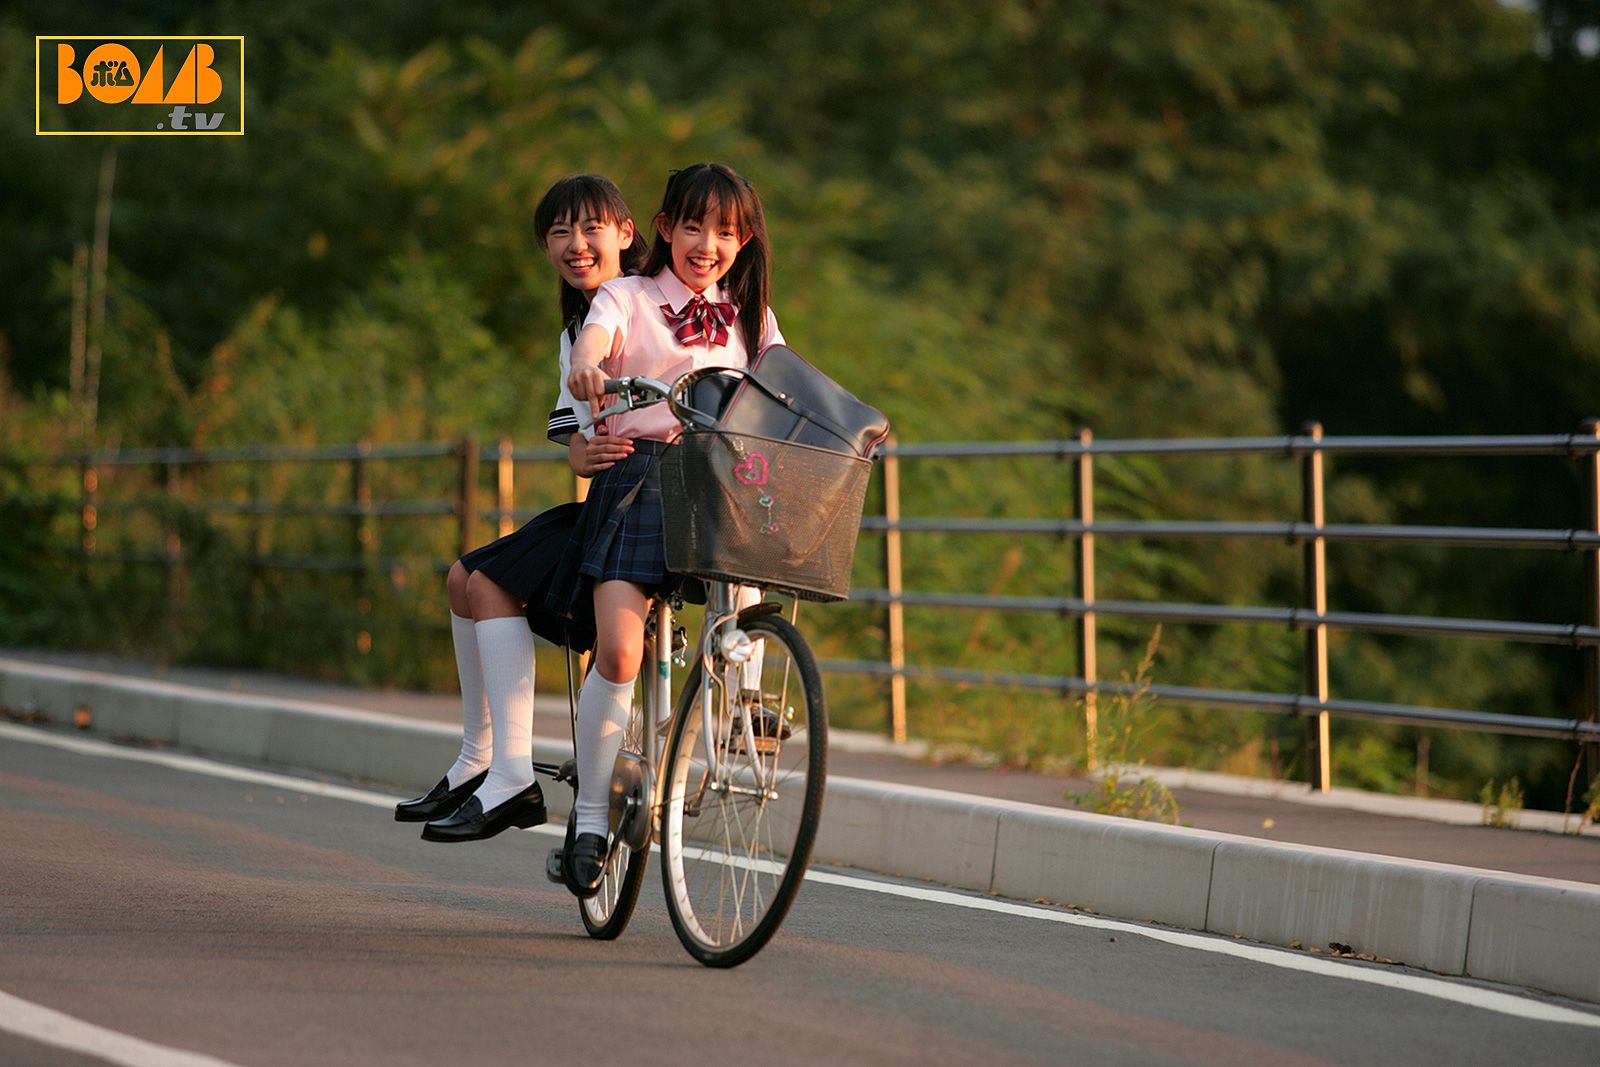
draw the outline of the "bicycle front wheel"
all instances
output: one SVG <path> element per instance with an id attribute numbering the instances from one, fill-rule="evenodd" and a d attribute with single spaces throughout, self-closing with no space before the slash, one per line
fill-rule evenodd
<path id="1" fill-rule="evenodd" d="M 668 911 L 678 936 L 691 955 L 708 966 L 732 967 L 752 957 L 776 932 L 797 895 L 811 853 L 822 808 L 826 771 L 827 719 L 820 674 L 805 638 L 782 616 L 752 608 L 739 620 L 756 653 L 745 665 L 719 664 L 709 679 L 699 661 L 691 671 L 677 707 L 666 756 L 662 825 L 663 878 Z M 708 734 L 701 699 L 709 686 L 713 711 Z M 719 773 L 712 775 L 712 753 Z"/>

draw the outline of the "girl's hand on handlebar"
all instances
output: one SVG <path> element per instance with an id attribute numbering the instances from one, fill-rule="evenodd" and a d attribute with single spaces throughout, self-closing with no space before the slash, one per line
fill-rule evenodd
<path id="1" fill-rule="evenodd" d="M 604 390 L 607 377 L 597 366 L 574 366 L 569 376 L 568 387 L 575 399 L 597 402 L 604 396 Z M 600 410 L 596 406 L 594 410 Z"/>
<path id="2" fill-rule="evenodd" d="M 605 391 L 606 375 L 597 367 L 575 365 L 569 376 L 568 387 L 575 399 L 589 402 L 591 420 L 602 410 Z"/>
<path id="3" fill-rule="evenodd" d="M 578 476 L 588 478 L 613 466 L 633 453 L 634 449 L 631 439 L 608 435 L 603 429 L 598 426 L 594 438 L 586 438 L 580 433 L 573 434 L 569 444 L 569 465 Z"/>

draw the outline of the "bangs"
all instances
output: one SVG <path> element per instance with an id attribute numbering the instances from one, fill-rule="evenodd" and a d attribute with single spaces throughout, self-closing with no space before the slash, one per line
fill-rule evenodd
<path id="1" fill-rule="evenodd" d="M 687 219 L 698 220 L 715 210 L 720 226 L 732 226 L 742 234 L 750 230 L 741 189 L 736 181 L 710 167 L 704 167 L 682 179 L 684 188 L 674 191 L 673 203 L 665 204 L 663 210 L 670 226 Z"/>
<path id="2" fill-rule="evenodd" d="M 552 226 L 561 223 L 575 223 L 590 215 L 608 223 L 621 224 L 631 217 L 619 190 L 609 180 L 593 175 L 582 175 L 561 180 L 548 191 L 535 210 L 534 222 L 536 233 L 541 242 Z"/>

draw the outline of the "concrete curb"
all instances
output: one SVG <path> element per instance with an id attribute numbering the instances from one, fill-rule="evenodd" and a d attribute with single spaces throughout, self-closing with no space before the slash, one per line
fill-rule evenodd
<path id="1" fill-rule="evenodd" d="M 1116 916 L 1284 945 L 1326 946 L 1330 942 L 1439 972 L 1526 986 L 1600 1003 L 1600 886 L 1281 843 L 901 785 L 832 776 L 815 853 L 818 862 L 852 866 L 1026 900 L 1046 900 Z M 200 753 L 425 789 L 454 757 L 460 734 L 447 726 L 287 699 L 263 698 L 0 658 L 0 707 L 113 738 L 163 743 Z M 536 759 L 563 759 L 571 752 L 561 741 L 539 744 Z M 552 808 L 564 815 L 568 790 L 549 790 Z"/>

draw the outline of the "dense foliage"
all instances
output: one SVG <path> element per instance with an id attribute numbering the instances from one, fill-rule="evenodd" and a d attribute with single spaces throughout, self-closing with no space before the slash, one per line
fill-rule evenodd
<path id="1" fill-rule="evenodd" d="M 442 608 L 431 572 L 294 582 L 243 567 L 246 549 L 305 554 L 349 550 L 349 524 L 209 518 L 195 511 L 103 521 L 99 547 L 158 545 L 160 528 L 180 528 L 193 566 L 178 578 L 133 562 L 77 575 L 74 486 L 19 464 L 81 447 L 427 441 L 505 435 L 534 442 L 554 393 L 555 284 L 527 223 L 532 204 L 555 177 L 591 168 L 612 175 L 648 217 L 668 168 L 711 157 L 743 169 L 765 195 L 777 253 L 775 304 L 791 343 L 892 416 L 903 440 L 1058 438 L 1089 425 L 1100 438 L 1278 434 L 1317 418 L 1330 434 L 1561 433 L 1600 413 L 1600 80 L 1592 3 L 1550 0 L 1531 8 L 1485 0 L 1176 0 L 1164 4 L 838 0 L 760 4 L 318 3 L 14 4 L 0 21 L 0 238 L 10 283 L 0 288 L 1 640 L 155 644 L 166 654 L 352 673 L 377 681 L 448 684 Z M 248 133 L 243 138 L 38 138 L 31 129 L 35 33 L 244 32 L 249 46 Z M 1544 714 L 1581 713 L 1581 672 L 1572 652 L 1479 642 L 1342 637 L 1334 645 L 1335 695 Z M 1344 461 L 1334 465 L 1328 519 L 1568 528 L 1580 522 L 1575 470 L 1558 460 Z M 1581 611 L 1573 556 L 1332 548 L 1333 608 L 1571 622 Z M 1101 517 L 1291 519 L 1299 508 L 1296 470 L 1269 459 L 1101 463 Z M 1283 547 L 1102 542 L 1100 596 L 1288 605 L 1299 600 L 1298 557 Z M 905 467 L 907 514 L 1062 515 L 1068 507 L 1066 472 L 1049 463 L 926 460 Z M 1072 572 L 1061 544 L 923 536 L 907 546 L 908 589 L 1067 594 Z M 1040 673 L 1074 671 L 1069 628 L 1050 617 L 914 613 L 912 660 Z M 1077 746 L 1060 699 L 932 687 L 916 691 L 914 728 L 968 739 L 1024 760 Z M 1153 680 L 1293 692 L 1300 680 L 1298 636 L 1264 628 L 1167 628 Z M 1150 735 L 1150 758 L 1292 774 L 1301 749 L 1295 725 L 1225 712 L 1171 708 Z M 106 150 L 117 153 L 98 422 L 85 441 L 68 389 L 75 259 L 91 242 Z M 1534 804 L 1561 804 L 1573 755 L 1566 747 L 1447 733 L 1433 737 L 1427 786 L 1472 797 L 1487 778 L 1520 775 Z M 1413 785 L 1416 731 L 1341 725 L 1338 778 L 1386 789 Z M 287 494 L 343 499 L 345 475 L 294 467 L 251 485 L 245 472 L 186 472 L 191 500 Z M 809 616 L 827 655 L 877 657 L 877 614 L 844 606 Z M 454 534 L 396 521 L 381 525 L 382 558 L 448 558 Z M 437 497 L 454 474 L 389 465 L 374 495 Z M 1107 619 L 1106 674 L 1133 667 L 1149 628 Z M 837 688 L 844 722 L 872 722 L 877 691 L 846 679 Z M 876 545 L 864 542 L 859 584 L 878 585 Z M 551 475 L 522 505 L 557 499 L 565 485 Z M 176 581 L 187 613 L 159 614 Z"/>

